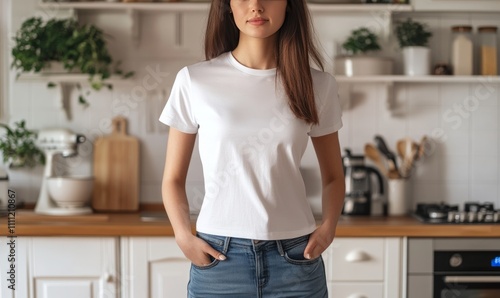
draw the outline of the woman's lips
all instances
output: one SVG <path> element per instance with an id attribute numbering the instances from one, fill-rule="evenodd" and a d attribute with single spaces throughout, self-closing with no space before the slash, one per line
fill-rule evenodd
<path id="1" fill-rule="evenodd" d="M 252 18 L 247 21 L 249 23 L 253 25 L 257 25 L 255 26 L 261 25 L 267 22 L 269 20 L 262 18 L 258 17 L 256 18 Z"/>

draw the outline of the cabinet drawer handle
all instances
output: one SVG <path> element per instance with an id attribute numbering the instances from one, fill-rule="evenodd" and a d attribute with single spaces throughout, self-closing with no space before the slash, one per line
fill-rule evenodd
<path id="1" fill-rule="evenodd" d="M 355 293 L 357 294 L 352 294 L 347 297 L 348 298 L 366 298 L 368 297 L 362 294 L 359 294 Z"/>
<path id="2" fill-rule="evenodd" d="M 113 275 L 110 275 L 112 274 L 106 272 L 105 274 L 104 272 L 103 278 L 102 278 L 104 282 L 112 282 L 113 280 Z"/>
<path id="3" fill-rule="evenodd" d="M 355 250 L 348 253 L 345 258 L 346 261 L 351 263 L 358 262 L 366 261 L 370 260 L 370 255 L 365 252 L 359 250 Z"/>

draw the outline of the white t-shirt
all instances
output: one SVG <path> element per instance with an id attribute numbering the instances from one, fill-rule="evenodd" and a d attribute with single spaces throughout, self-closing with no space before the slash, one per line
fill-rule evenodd
<path id="1" fill-rule="evenodd" d="M 160 117 L 160 121 L 185 133 L 198 133 L 200 154 L 205 184 L 205 197 L 197 221 L 196 227 L 198 231 L 217 235 L 264 240 L 273 240 L 299 237 L 315 230 L 315 221 L 306 196 L 305 186 L 299 168 L 301 159 L 307 146 L 308 136 L 315 137 L 332 133 L 342 128 L 341 111 L 336 83 L 332 75 L 311 68 L 316 102 L 319 115 L 319 125 L 311 125 L 295 117 L 288 105 L 286 94 L 280 84 L 275 85 L 276 69 L 260 70 L 249 68 L 239 63 L 229 51 L 216 58 L 185 67 L 178 72 L 168 101 Z"/>

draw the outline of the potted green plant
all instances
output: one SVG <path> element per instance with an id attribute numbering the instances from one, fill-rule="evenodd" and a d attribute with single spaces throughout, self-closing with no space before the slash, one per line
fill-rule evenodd
<path id="1" fill-rule="evenodd" d="M 25 121 L 23 120 L 15 123 L 15 127 L 12 128 L 5 124 L 0 123 L 0 127 L 4 128 L 6 131 L 5 135 L 0 138 L 0 150 L 3 156 L 3 162 L 11 168 L 28 167 L 33 167 L 39 164 L 45 164 L 45 157 L 43 153 L 35 144 L 37 133 L 26 128 Z"/>
<path id="2" fill-rule="evenodd" d="M 352 31 L 350 35 L 342 45 L 342 47 L 346 54 L 335 56 L 335 70 L 336 74 L 349 76 L 360 75 L 381 75 L 392 74 L 392 59 L 381 57 L 369 54 L 379 51 L 381 48 L 379 44 L 377 35 L 365 27 L 362 27 Z"/>
<path id="3" fill-rule="evenodd" d="M 73 18 L 63 19 L 52 19 L 45 21 L 38 17 L 33 17 L 24 21 L 14 37 L 15 45 L 12 50 L 13 61 L 11 67 L 17 70 L 18 76 L 24 72 L 65 72 L 81 72 L 89 75 L 90 86 L 97 91 L 105 87 L 111 89 L 112 85 L 106 82 L 112 72 L 127 78 L 133 75 L 133 72 L 125 73 L 118 68 L 117 64 L 113 65 L 113 60 L 107 48 L 105 33 L 93 24 L 81 25 Z M 83 105 L 87 102 L 85 97 L 88 93 L 84 95 L 81 86 L 77 83 L 77 87 L 80 92 L 79 100 Z M 56 85 L 50 82 L 47 87 L 52 87 Z"/>
<path id="4" fill-rule="evenodd" d="M 424 24 L 419 22 L 414 21 L 410 18 L 396 23 L 395 31 L 399 46 L 403 49 L 404 71 L 405 75 L 415 76 L 416 75 L 429 75 L 431 66 L 430 55 L 430 49 L 427 45 L 429 39 L 433 34 L 427 30 Z"/>

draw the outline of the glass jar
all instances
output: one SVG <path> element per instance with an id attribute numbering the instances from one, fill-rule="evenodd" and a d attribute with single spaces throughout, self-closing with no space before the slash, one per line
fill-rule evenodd
<path id="1" fill-rule="evenodd" d="M 485 75 L 492 76 L 498 75 L 497 47 L 497 26 L 487 26 L 478 28 L 479 37 L 480 59 L 480 71 L 481 75 Z"/>
<path id="2" fill-rule="evenodd" d="M 469 76 L 473 74 L 473 53 L 472 30 L 472 26 L 452 26 L 453 38 L 452 45 L 451 62 L 452 66 L 454 75 L 462 75 Z"/>

